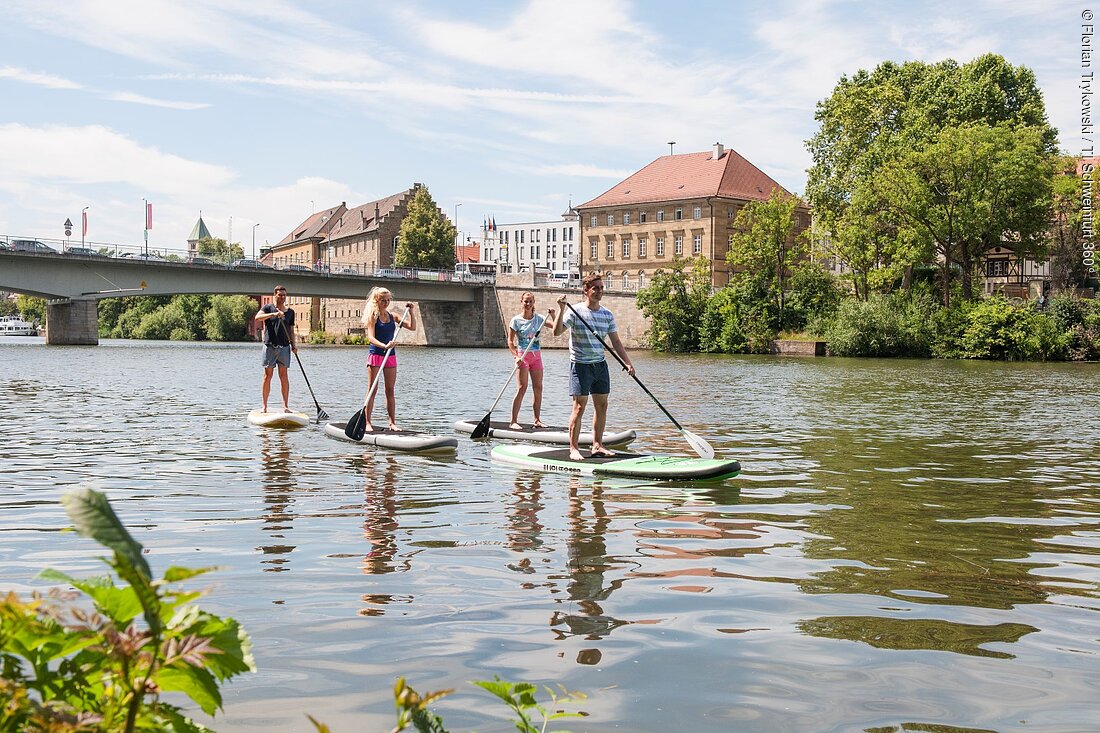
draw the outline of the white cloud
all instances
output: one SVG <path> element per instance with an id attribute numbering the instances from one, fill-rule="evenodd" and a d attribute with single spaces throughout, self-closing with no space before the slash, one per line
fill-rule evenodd
<path id="1" fill-rule="evenodd" d="M 0 79 L 9 79 L 25 83 L 53 89 L 82 89 L 81 85 L 68 79 L 47 73 L 33 72 L 18 67 L 4 66 L 0 68 Z"/>
<path id="2" fill-rule="evenodd" d="M 157 99 L 134 93 L 126 92 L 117 92 L 106 95 L 109 100 L 173 109 L 184 110 L 196 110 L 210 107 L 211 105 L 207 103 L 198 103 Z"/>

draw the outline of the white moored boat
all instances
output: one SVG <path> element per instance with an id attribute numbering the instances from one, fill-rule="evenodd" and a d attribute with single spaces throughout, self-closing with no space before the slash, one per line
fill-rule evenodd
<path id="1" fill-rule="evenodd" d="M 0 336 L 38 336 L 38 330 L 35 325 L 24 320 L 19 316 L 4 316 L 0 318 Z"/>

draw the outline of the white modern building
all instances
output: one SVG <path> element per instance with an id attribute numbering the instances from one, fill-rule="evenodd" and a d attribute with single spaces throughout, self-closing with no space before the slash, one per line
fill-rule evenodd
<path id="1" fill-rule="evenodd" d="M 481 263 L 496 263 L 499 272 L 513 273 L 536 269 L 563 276 L 579 276 L 579 216 L 573 209 L 569 209 L 557 221 L 541 221 L 506 224 L 494 223 L 483 228 L 481 243 Z"/>

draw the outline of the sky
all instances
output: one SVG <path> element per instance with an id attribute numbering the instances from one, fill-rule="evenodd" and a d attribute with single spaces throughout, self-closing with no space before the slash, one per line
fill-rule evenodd
<path id="1" fill-rule="evenodd" d="M 79 243 L 81 210 L 88 207 L 88 242 L 139 245 L 144 237 L 144 199 L 154 204 L 150 248 L 182 249 L 200 213 L 213 235 L 251 246 L 278 242 L 311 213 L 345 202 L 352 207 L 423 183 L 465 236 L 477 236 L 487 216 L 498 224 L 557 219 L 569 204 L 588 201 L 663 154 L 708 151 L 716 141 L 733 148 L 793 193 L 804 191 L 816 102 L 828 97 L 840 78 L 889 60 L 960 61 L 992 51 L 1035 72 L 1063 149 L 1079 153 L 1081 16 L 1090 5 L 1035 0 L 920 2 L 681 0 L 532 0 L 520 2 L 217 0 L 5 0 L 0 5 L 0 236 L 61 240 L 67 218 Z"/>

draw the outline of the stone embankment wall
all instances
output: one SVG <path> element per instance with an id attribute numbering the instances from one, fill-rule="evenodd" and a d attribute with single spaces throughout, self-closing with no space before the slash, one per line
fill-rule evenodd
<path id="1" fill-rule="evenodd" d="M 532 274 L 523 273 L 516 275 L 498 275 L 496 286 L 483 288 L 484 296 L 481 303 L 473 304 L 426 303 L 417 306 L 418 324 L 414 335 L 404 331 L 400 341 L 412 344 L 439 346 L 494 347 L 505 347 L 507 322 L 521 310 L 520 299 L 523 292 L 531 291 L 536 297 L 536 312 L 545 316 L 549 308 L 557 309 L 557 300 L 564 291 L 573 305 L 584 300 L 579 290 L 554 287 L 534 287 Z M 637 306 L 635 294 L 608 292 L 601 302 L 615 313 L 620 338 L 628 349 L 646 349 L 645 336 L 649 323 Z M 543 348 L 568 348 L 568 334 L 553 338 L 547 328 L 540 342 Z M 394 289 L 395 305 L 403 307 L 398 286 Z"/>

